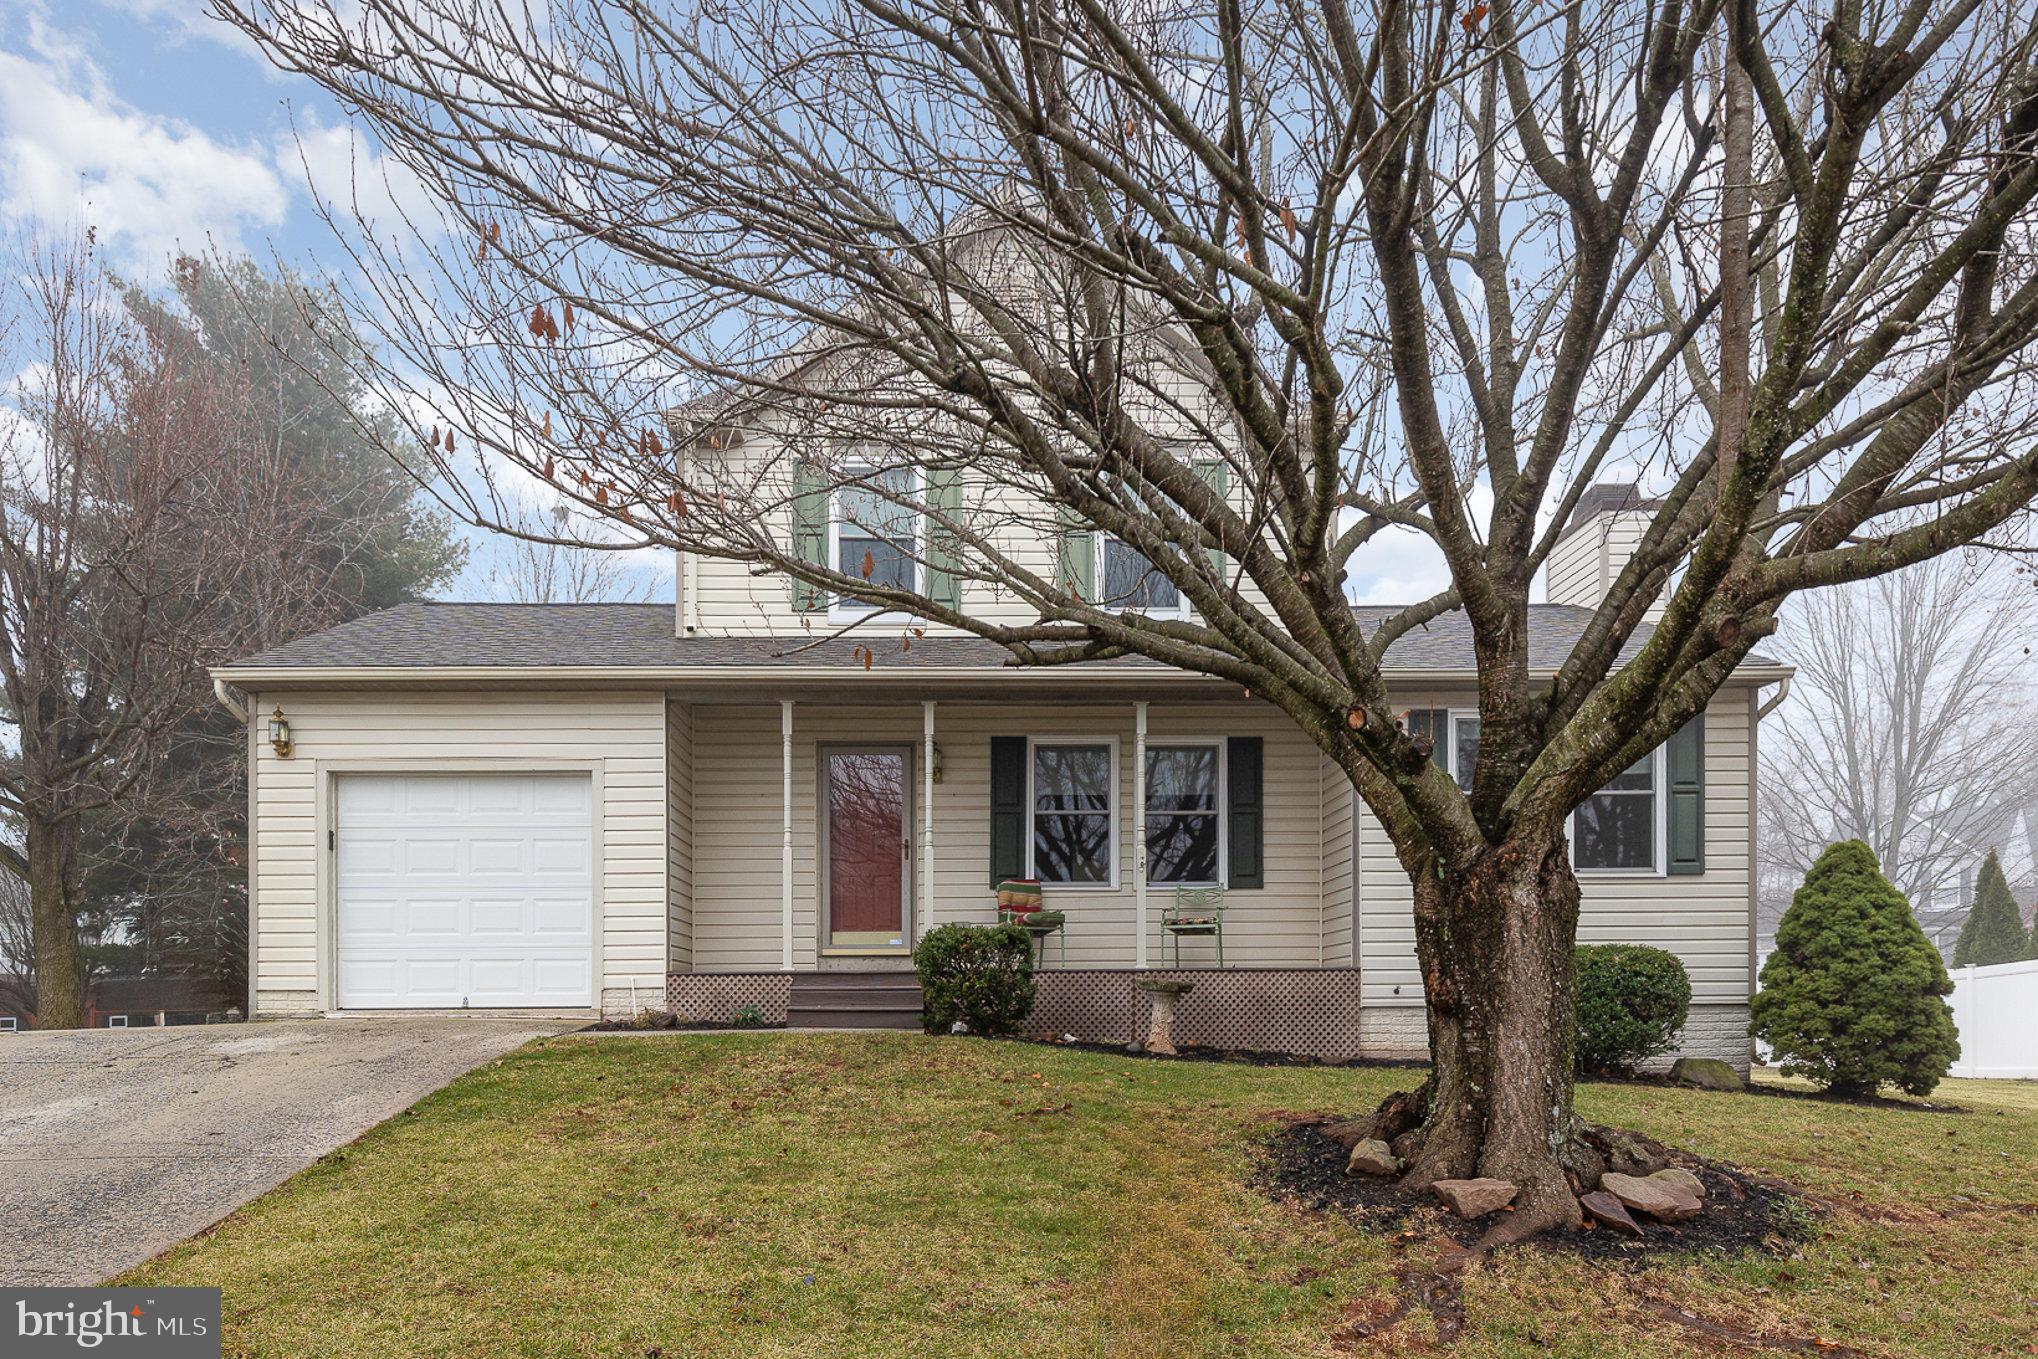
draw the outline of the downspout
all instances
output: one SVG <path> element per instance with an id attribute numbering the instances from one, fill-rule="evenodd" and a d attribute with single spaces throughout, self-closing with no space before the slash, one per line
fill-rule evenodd
<path id="1" fill-rule="evenodd" d="M 1759 724 L 1788 698 L 1793 676 L 1786 675 L 1779 681 L 1776 694 L 1755 708 L 1748 729 L 1748 972 L 1747 994 L 1751 1003 L 1759 988 L 1759 892 L 1757 850 L 1759 826 L 1758 772 L 1759 762 Z M 1756 1044 L 1751 1034 L 1748 1043 L 1748 1058 L 1751 1073 L 1755 1064 Z"/>
<path id="2" fill-rule="evenodd" d="M 1779 679 L 1777 693 L 1758 707 L 1753 720 L 1758 724 L 1786 700 L 1791 691 L 1794 675 L 1787 675 Z"/>
<path id="3" fill-rule="evenodd" d="M 249 721 L 250 711 L 233 697 L 230 686 L 225 679 L 215 676 L 213 680 L 213 691 L 217 702 L 244 724 Z"/>

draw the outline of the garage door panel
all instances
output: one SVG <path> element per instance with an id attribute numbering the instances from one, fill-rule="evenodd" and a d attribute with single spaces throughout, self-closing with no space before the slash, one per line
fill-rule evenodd
<path id="1" fill-rule="evenodd" d="M 434 1008 L 592 1005 L 593 996 L 592 784 L 586 775 L 342 776 L 337 790 L 339 1002 L 343 1008 Z"/>

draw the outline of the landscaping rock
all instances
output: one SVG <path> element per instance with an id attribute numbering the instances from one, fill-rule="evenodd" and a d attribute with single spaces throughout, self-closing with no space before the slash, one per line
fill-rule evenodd
<path id="1" fill-rule="evenodd" d="M 1612 1195 L 1626 1208 L 1666 1222 L 1684 1221 L 1697 1215 L 1701 1207 L 1700 1200 L 1680 1187 L 1654 1179 L 1616 1173 L 1608 1173 L 1602 1180 L 1602 1191 Z"/>
<path id="2" fill-rule="evenodd" d="M 1632 1237 L 1640 1237 L 1643 1233 L 1618 1198 L 1603 1190 L 1579 1196 L 1580 1207 L 1593 1221 L 1618 1233 Z"/>
<path id="3" fill-rule="evenodd" d="M 1670 1163 L 1667 1149 L 1654 1140 L 1634 1131 L 1594 1125 L 1586 1127 L 1582 1134 L 1585 1140 L 1603 1156 L 1607 1170 L 1624 1175 L 1646 1176 L 1664 1168 Z"/>
<path id="4" fill-rule="evenodd" d="M 1389 1176 L 1399 1173 L 1401 1163 L 1387 1144 L 1376 1139 L 1363 1139 L 1353 1145 L 1347 1164 L 1347 1173 Z"/>
<path id="5" fill-rule="evenodd" d="M 1371 1136 L 1372 1120 L 1369 1116 L 1325 1122 L 1320 1127 L 1321 1134 L 1332 1142 L 1348 1151 Z"/>
<path id="6" fill-rule="evenodd" d="M 1725 1062 L 1710 1058 L 1681 1057 L 1671 1066 L 1670 1077 L 1675 1083 L 1713 1091 L 1735 1093 L 1742 1092 L 1746 1086 L 1737 1072 Z"/>
<path id="7" fill-rule="evenodd" d="M 1510 1203 L 1518 1191 L 1517 1186 L 1511 1182 L 1494 1178 L 1481 1177 L 1468 1179 L 1437 1180 L 1432 1188 L 1458 1216 L 1469 1219 L 1480 1217 L 1499 1210 Z"/>
<path id="8" fill-rule="evenodd" d="M 1703 1200 L 1706 1196 L 1705 1188 L 1701 1179 L 1693 1172 L 1682 1168 L 1672 1167 L 1656 1172 L 1648 1177 L 1651 1180 L 1677 1187 L 1691 1196 Z"/>

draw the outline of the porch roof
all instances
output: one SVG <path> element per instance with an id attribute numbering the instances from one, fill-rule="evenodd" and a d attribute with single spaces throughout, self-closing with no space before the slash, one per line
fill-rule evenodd
<path id="1" fill-rule="evenodd" d="M 915 637 L 907 650 L 897 626 L 875 626 L 840 636 L 675 636 L 670 604 L 537 605 L 427 602 L 399 605 L 215 668 L 217 677 L 237 682 L 260 678 L 301 679 L 342 672 L 477 672 L 598 671 L 619 677 L 674 678 L 779 670 L 807 679 L 830 675 L 906 678 L 914 674 L 1021 673 L 1004 647 L 967 635 Z M 1387 672 L 1424 675 L 1473 672 L 1472 628 L 1462 611 L 1454 611 L 1396 640 L 1386 653 Z M 1554 671 L 1569 652 L 1592 616 L 1592 610 L 1568 605 L 1530 605 L 1530 667 Z M 1083 673 L 1207 680 L 1142 657 L 1082 663 Z M 1392 606 L 1358 606 L 1354 611 L 1367 629 L 1396 610 Z M 1773 668 L 1778 663 L 1757 654 L 1746 661 L 1746 668 Z M 1650 630 L 1645 625 L 1629 643 L 1629 655 L 1645 641 Z M 868 645 L 875 657 L 867 667 L 860 651 Z"/>

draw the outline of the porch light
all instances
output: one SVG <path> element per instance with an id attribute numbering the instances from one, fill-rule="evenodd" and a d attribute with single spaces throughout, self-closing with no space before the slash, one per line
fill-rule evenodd
<path id="1" fill-rule="evenodd" d="M 278 758 L 288 758 L 293 754 L 294 746 L 288 721 L 282 713 L 279 705 L 275 709 L 269 721 L 269 740 Z"/>
<path id="2" fill-rule="evenodd" d="M 938 743 L 930 743 L 932 753 L 931 764 L 931 781 L 936 784 L 943 783 L 944 767 L 942 749 Z"/>

